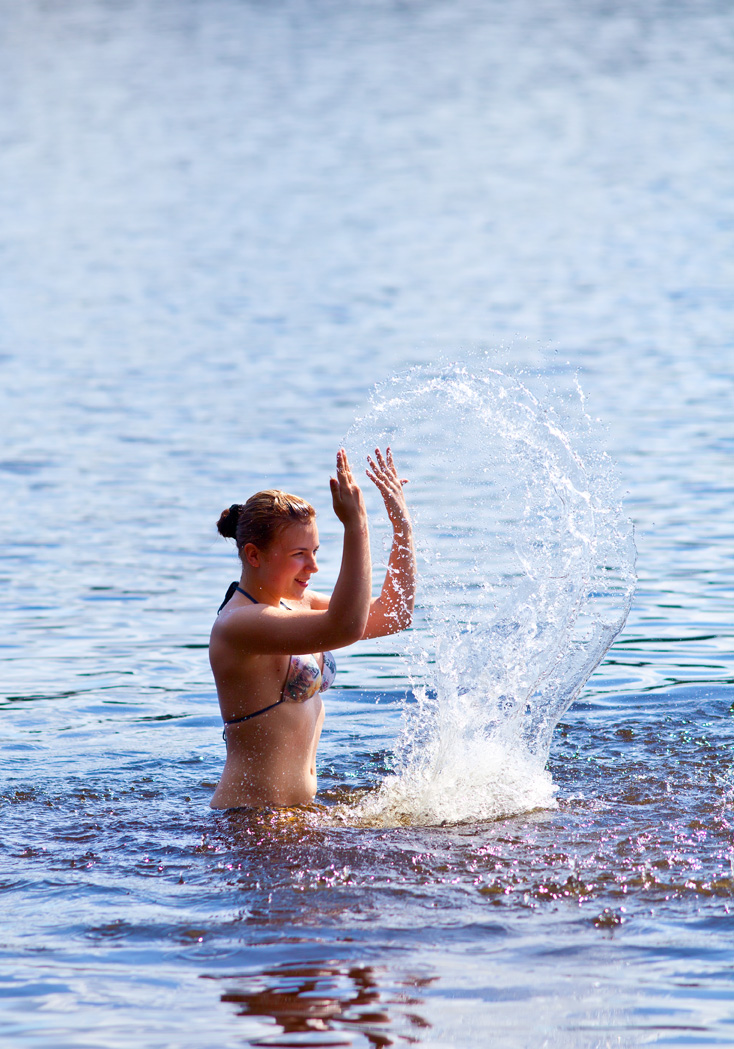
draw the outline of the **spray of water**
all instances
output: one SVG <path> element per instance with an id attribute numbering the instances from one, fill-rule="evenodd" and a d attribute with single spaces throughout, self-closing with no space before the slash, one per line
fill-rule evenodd
<path id="1" fill-rule="evenodd" d="M 344 443 L 356 463 L 377 445 L 391 444 L 401 469 L 411 480 L 409 495 L 415 521 L 420 575 L 419 608 L 413 630 L 400 637 L 415 699 L 405 703 L 402 734 L 394 754 L 394 771 L 348 817 L 376 825 L 453 823 L 493 818 L 554 805 L 554 785 L 546 767 L 552 730 L 604 655 L 627 616 L 635 583 L 633 530 L 619 509 L 609 458 L 591 450 L 592 424 L 577 397 L 576 417 L 545 407 L 518 377 L 453 364 L 441 369 L 417 368 L 376 388 L 370 410 L 352 427 Z M 390 537 L 378 528 L 373 535 L 373 559 L 384 565 Z"/>

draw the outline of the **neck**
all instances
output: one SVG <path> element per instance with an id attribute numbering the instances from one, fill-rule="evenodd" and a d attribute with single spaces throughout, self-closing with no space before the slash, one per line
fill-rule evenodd
<path id="1" fill-rule="evenodd" d="M 239 582 L 239 586 L 260 603 L 269 605 L 273 607 L 278 607 L 281 599 L 279 595 L 275 595 L 271 593 L 257 580 L 244 572 Z"/>

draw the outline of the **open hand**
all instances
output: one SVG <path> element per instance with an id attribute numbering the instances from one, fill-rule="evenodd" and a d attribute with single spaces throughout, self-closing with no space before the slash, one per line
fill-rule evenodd
<path id="1" fill-rule="evenodd" d="M 366 519 L 366 512 L 362 492 L 353 477 L 345 449 L 341 448 L 337 454 L 336 469 L 336 477 L 330 478 L 330 483 L 334 512 L 341 522 L 345 525 Z"/>
<path id="2" fill-rule="evenodd" d="M 394 530 L 401 530 L 409 521 L 409 515 L 403 491 L 403 486 L 408 483 L 408 479 L 402 479 L 398 477 L 391 450 L 388 446 L 384 456 L 379 448 L 375 448 L 375 459 L 367 457 L 370 468 L 366 471 L 367 475 L 376 486 L 382 495 L 388 515 Z"/>

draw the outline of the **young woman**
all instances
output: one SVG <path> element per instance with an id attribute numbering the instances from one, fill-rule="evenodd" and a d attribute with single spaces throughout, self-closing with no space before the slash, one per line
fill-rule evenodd
<path id="1" fill-rule="evenodd" d="M 213 808 L 289 806 L 310 802 L 316 791 L 315 756 L 324 718 L 321 694 L 331 684 L 336 670 L 331 651 L 364 639 L 401 631 L 411 624 L 415 590 L 415 561 L 411 525 L 400 480 L 389 448 L 368 458 L 367 474 L 382 495 L 393 529 L 393 542 L 386 576 L 379 597 L 371 599 L 371 565 L 367 516 L 361 491 L 354 479 L 344 449 L 337 454 L 336 476 L 330 480 L 334 512 L 345 528 L 340 573 L 331 598 L 310 589 L 310 579 L 318 570 L 316 558 L 319 542 L 314 509 L 302 499 L 277 490 L 259 492 L 242 505 L 234 505 L 222 513 L 217 527 L 222 535 L 235 538 L 242 565 L 241 581 L 231 584 L 211 633 L 210 658 L 222 713 L 227 752 L 224 770 L 211 802 Z"/>

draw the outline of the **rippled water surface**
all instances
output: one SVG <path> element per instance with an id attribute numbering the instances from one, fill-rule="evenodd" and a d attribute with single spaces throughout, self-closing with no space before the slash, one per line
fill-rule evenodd
<path id="1" fill-rule="evenodd" d="M 0 723 L 1 1044 L 27 1047 L 391 1046 L 727 1046 L 734 1043 L 734 970 L 732 450 L 732 9 L 725 3 L 406 2 L 124 2 L 0 0 L 0 524 Z M 320 511 L 322 587 L 333 586 L 341 556 L 326 483 L 336 447 L 370 409 L 370 389 L 415 366 L 440 370 L 454 360 L 474 376 L 496 375 L 519 411 L 521 382 L 587 465 L 597 507 L 623 501 L 635 530 L 638 581 L 626 625 L 552 735 L 543 806 L 518 804 L 500 819 L 472 818 L 461 792 L 489 757 L 455 758 L 432 801 L 452 818 L 364 821 L 361 807 L 400 771 L 398 743 L 424 695 L 455 721 L 439 671 L 479 621 L 512 544 L 493 547 L 464 506 L 450 507 L 481 465 L 516 509 L 497 520 L 552 523 L 550 538 L 516 544 L 531 560 L 574 550 L 559 502 L 539 499 L 543 461 L 479 439 L 476 429 L 401 429 L 425 554 L 451 552 L 451 571 L 424 568 L 421 608 L 412 638 L 364 643 L 341 655 L 336 688 L 329 692 L 315 806 L 298 812 L 212 813 L 207 804 L 223 764 L 221 725 L 205 650 L 212 618 L 237 562 L 213 529 L 221 508 L 268 483 L 306 495 Z M 454 647 L 440 646 L 433 624 L 444 592 Z M 499 626 L 526 622 L 513 603 Z M 484 777 L 482 801 L 507 782 Z"/>

